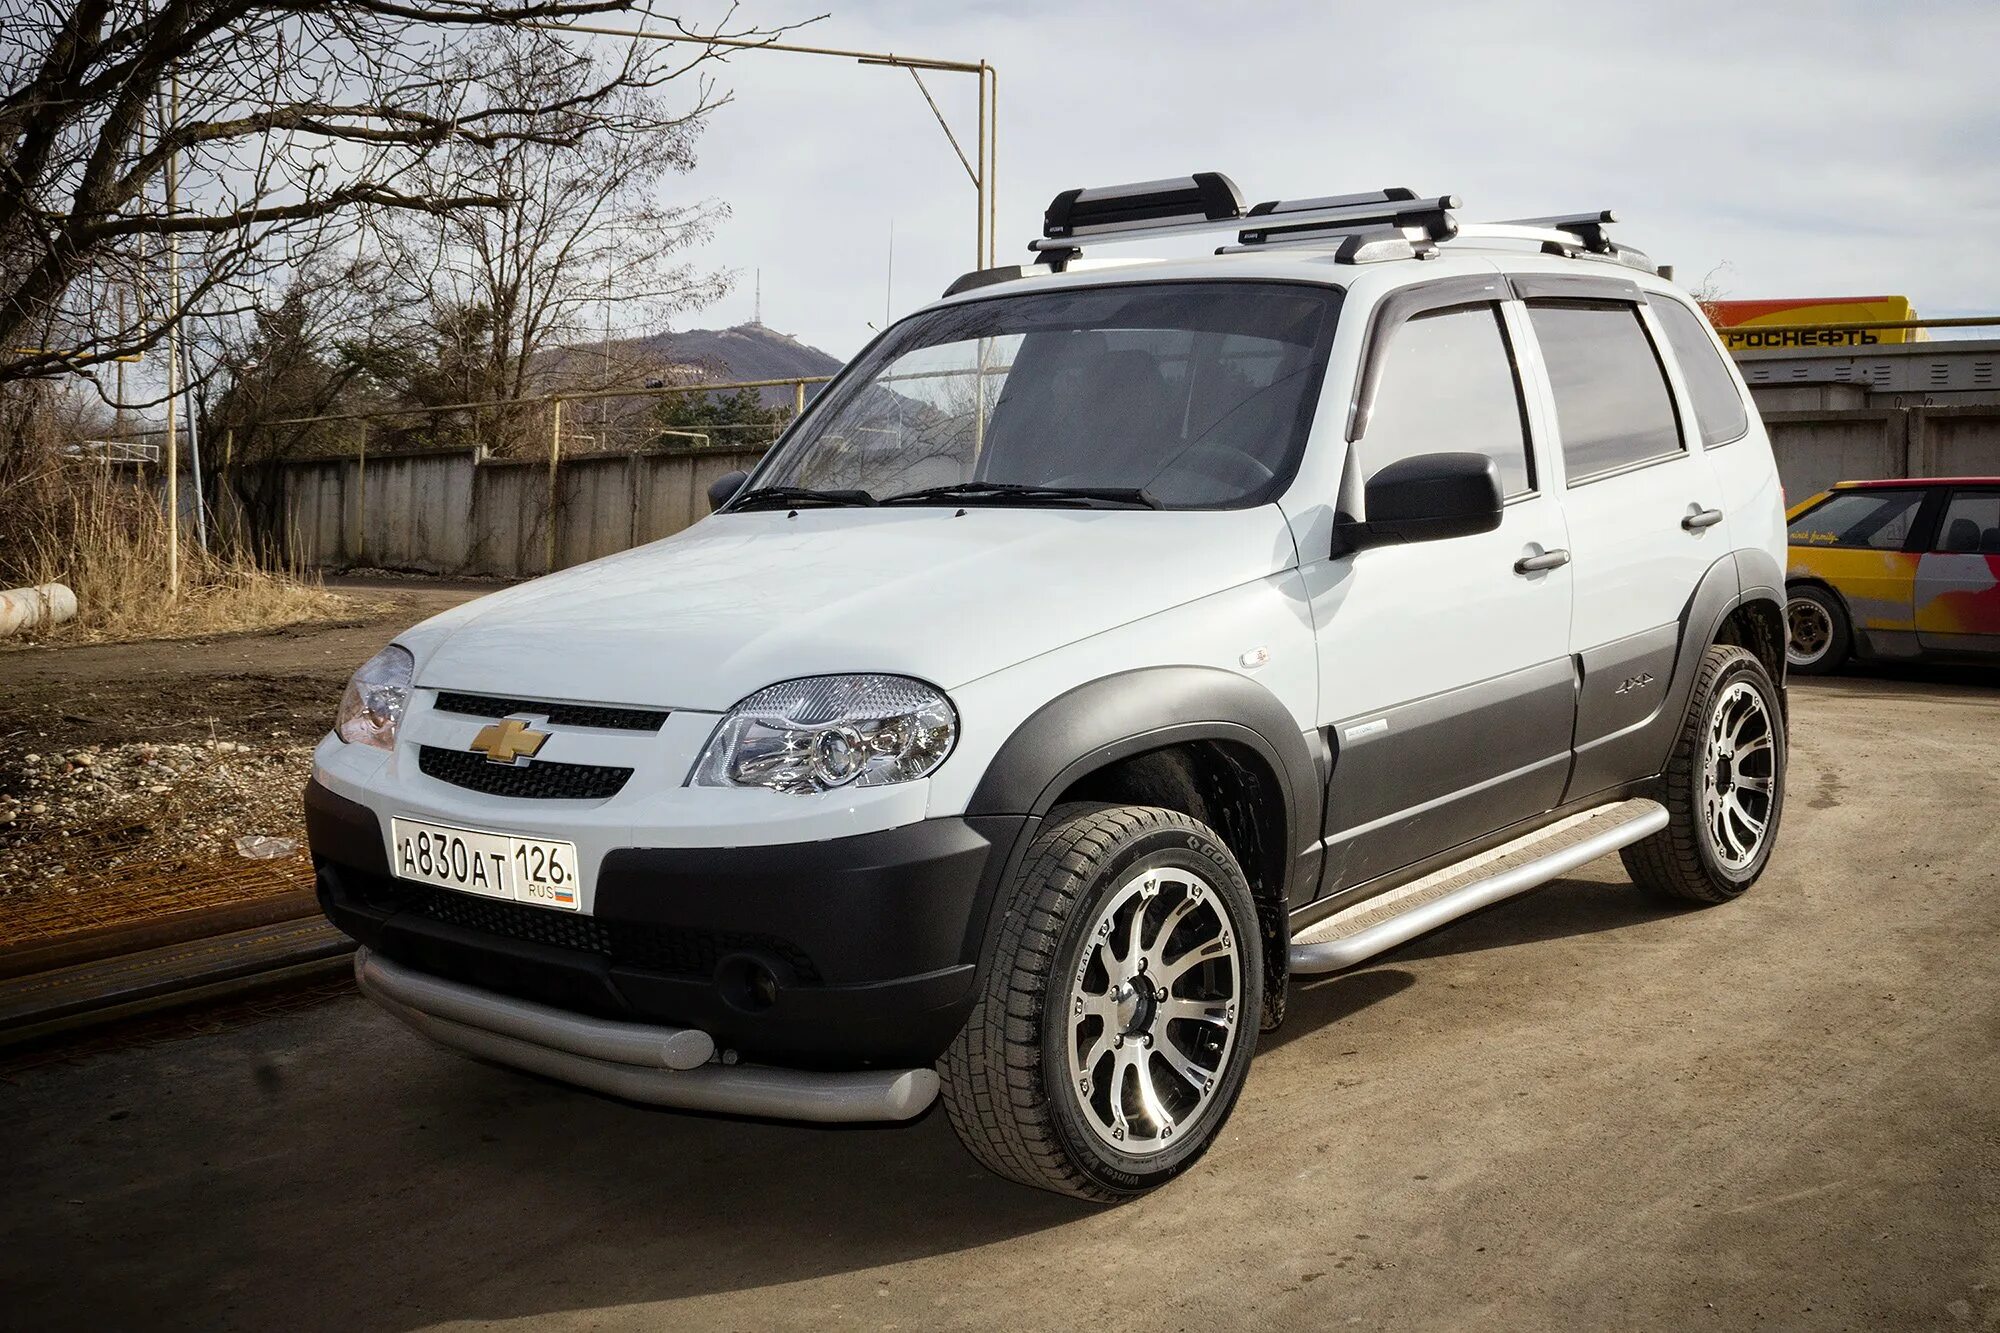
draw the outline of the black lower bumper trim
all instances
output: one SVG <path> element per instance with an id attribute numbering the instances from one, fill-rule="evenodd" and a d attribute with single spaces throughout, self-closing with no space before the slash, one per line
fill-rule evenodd
<path id="1" fill-rule="evenodd" d="M 306 792 L 307 822 L 323 909 L 348 935 L 400 964 L 485 989 L 606 1017 L 698 1028 L 751 1059 L 819 1068 L 883 1068 L 927 1065 L 947 1047 L 970 1009 L 977 951 L 995 886 L 1022 821 L 1014 817 L 931 820 L 874 834 L 778 847 L 618 850 L 603 858 L 590 917 L 470 897 L 397 879 L 389 873 L 376 815 L 314 783 Z M 727 974 L 748 959 L 766 971 L 772 984 L 749 994 Z"/>

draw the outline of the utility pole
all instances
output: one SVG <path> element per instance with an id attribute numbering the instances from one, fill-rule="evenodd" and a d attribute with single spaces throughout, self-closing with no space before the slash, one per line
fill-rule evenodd
<path id="1" fill-rule="evenodd" d="M 166 467 L 165 482 L 167 531 L 168 597 L 177 598 L 179 590 L 179 529 L 177 409 L 179 398 L 179 251 L 177 233 L 169 231 L 168 241 L 169 306 L 166 424 Z M 166 212 L 171 220 L 177 213 L 177 152 L 168 154 L 165 166 Z M 171 135 L 178 112 L 178 76 L 173 79 L 171 113 L 162 115 L 162 140 Z"/>

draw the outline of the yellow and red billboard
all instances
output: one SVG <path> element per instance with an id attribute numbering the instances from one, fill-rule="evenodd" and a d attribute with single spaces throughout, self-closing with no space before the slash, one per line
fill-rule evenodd
<path id="1" fill-rule="evenodd" d="M 1876 321 L 1909 321 L 1917 318 L 1909 298 L 1902 296 L 1872 296 L 1755 300 L 1715 300 L 1702 303 L 1729 351 L 1860 346 L 1913 341 L 1922 331 L 1896 328 L 1854 329 L 1828 329 L 1809 326 L 1846 325 Z"/>

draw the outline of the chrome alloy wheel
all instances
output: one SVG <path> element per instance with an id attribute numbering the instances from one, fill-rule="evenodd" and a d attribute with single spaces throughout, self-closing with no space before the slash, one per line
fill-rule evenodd
<path id="1" fill-rule="evenodd" d="M 1810 666 L 1822 659 L 1831 648 L 1834 637 L 1834 626 L 1830 615 L 1822 604 L 1809 598 L 1792 597 L 1786 605 L 1788 659 L 1793 666 Z"/>
<path id="2" fill-rule="evenodd" d="M 1237 1037 L 1243 972 L 1239 941 L 1219 896 L 1198 874 L 1176 867 L 1158 867 L 1134 875 L 1107 898 L 1085 941 L 1069 995 L 1068 1073 L 1084 1119 L 1101 1139 L 1126 1155 L 1145 1156 L 1165 1151 L 1209 1110 Z"/>
<path id="3" fill-rule="evenodd" d="M 1775 728 L 1762 692 L 1741 679 L 1720 692 L 1713 706 L 1705 736 L 1701 788 L 1701 807 L 1712 852 L 1724 866 L 1738 871 L 1753 863 L 1762 845 L 1774 806 L 1778 757 Z"/>

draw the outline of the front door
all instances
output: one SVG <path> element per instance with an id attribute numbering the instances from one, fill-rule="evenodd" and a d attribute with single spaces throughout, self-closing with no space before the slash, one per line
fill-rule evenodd
<path id="1" fill-rule="evenodd" d="M 1510 338 L 1495 299 L 1424 309 L 1420 286 L 1392 296 L 1403 318 L 1381 319 L 1363 358 L 1362 384 L 1374 390 L 1349 461 L 1354 487 L 1391 462 L 1428 452 L 1477 451 L 1495 458 L 1508 499 L 1500 527 L 1484 534 L 1309 559 L 1304 569 L 1318 641 L 1322 724 L 1334 755 L 1327 815 L 1326 891 L 1349 888 L 1555 806 L 1563 788 L 1573 711 L 1573 680 L 1566 656 L 1572 573 L 1559 557 L 1568 544 L 1562 514 L 1533 452 Z"/>
<path id="2" fill-rule="evenodd" d="M 1989 487 L 1955 487 L 1949 495 L 1930 550 L 1920 557 L 1914 588 L 1915 628 L 1924 651 L 1962 653 L 2000 653 L 2000 485 Z"/>

